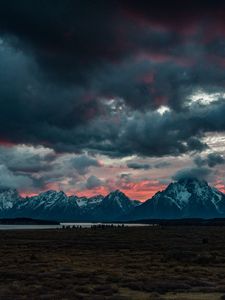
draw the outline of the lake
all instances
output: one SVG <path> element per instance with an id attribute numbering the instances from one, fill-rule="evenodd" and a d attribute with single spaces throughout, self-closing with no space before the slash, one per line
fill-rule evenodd
<path id="1" fill-rule="evenodd" d="M 109 223 L 61 223 L 58 225 L 7 225 L 0 225 L 0 230 L 31 230 L 50 229 L 61 229 L 65 226 L 67 227 L 71 227 L 76 226 L 74 227 L 81 226 L 81 228 L 91 228 L 91 226 L 98 225 L 112 225 Z M 126 223 L 128 224 L 123 223 L 125 224 L 114 224 L 115 227 L 120 225 L 121 226 L 123 225 L 127 227 L 132 227 L 149 226 L 149 224 L 132 224 Z"/>

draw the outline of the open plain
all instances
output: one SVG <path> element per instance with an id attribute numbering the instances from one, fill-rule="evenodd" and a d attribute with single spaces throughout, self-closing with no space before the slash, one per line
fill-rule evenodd
<path id="1" fill-rule="evenodd" d="M 143 300 L 150 299 L 193 300 L 197 299 L 208 300 L 214 300 L 225 299 L 225 227 L 184 226 L 176 227 L 147 227 L 116 228 L 33 230 L 0 231 L 0 299 L 62 299 L 119 300 L 138 299 Z"/>

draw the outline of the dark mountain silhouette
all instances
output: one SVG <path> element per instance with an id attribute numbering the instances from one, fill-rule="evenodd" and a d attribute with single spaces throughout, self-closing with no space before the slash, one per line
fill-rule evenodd
<path id="1" fill-rule="evenodd" d="M 152 198 L 148 200 L 138 207 L 132 210 L 124 219 L 128 220 L 143 219 L 167 219 L 190 218 L 213 218 L 225 216 L 225 195 L 221 192 L 214 188 L 209 186 L 207 182 L 205 181 L 190 178 L 186 178 L 170 184 L 168 186 L 164 191 L 156 193 Z"/>
<path id="2" fill-rule="evenodd" d="M 194 218 L 201 218 L 205 219 L 212 218 L 221 218 L 225 217 L 225 195 L 213 187 L 210 187 L 206 181 L 199 180 L 192 178 L 187 178 L 172 183 L 163 191 L 157 193 L 150 199 L 142 203 L 128 198 L 125 194 L 118 190 L 112 192 L 106 196 L 99 195 L 90 198 L 73 196 L 67 196 L 64 192 L 60 191 L 59 192 L 50 190 L 42 193 L 37 196 L 22 198 L 15 189 L 0 189 L 0 218 L 14 218 L 23 217 L 50 220 L 69 221 L 127 221 L 151 219 L 171 219 Z"/>

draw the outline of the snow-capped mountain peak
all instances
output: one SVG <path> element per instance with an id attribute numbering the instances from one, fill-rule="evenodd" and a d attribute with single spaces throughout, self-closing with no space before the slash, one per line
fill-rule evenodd
<path id="1" fill-rule="evenodd" d="M 1 211 L 11 209 L 15 204 L 15 203 L 21 199 L 16 189 L 4 188 L 6 189 L 1 188 L 3 189 L 0 189 L 0 209 Z"/>
<path id="2" fill-rule="evenodd" d="M 107 209 L 112 212 L 114 212 L 118 213 L 119 210 L 121 214 L 128 211 L 132 208 L 137 205 L 136 201 L 130 200 L 124 193 L 119 190 L 115 190 L 109 194 L 103 199 L 101 204 L 102 208 Z"/>
<path id="3" fill-rule="evenodd" d="M 185 178 L 172 183 L 163 191 L 156 194 L 150 199 L 135 209 L 131 218 L 137 219 L 154 218 L 199 218 L 211 218 L 220 217 L 225 215 L 225 195 L 216 189 L 209 186 L 207 182 L 205 181 L 194 178 Z"/>
<path id="4" fill-rule="evenodd" d="M 51 207 L 55 207 L 56 203 L 57 203 L 58 206 L 63 206 L 68 202 L 68 198 L 66 194 L 62 191 L 49 190 L 44 192 L 43 192 L 38 195 L 33 197 L 33 201 L 35 201 L 38 207 L 39 206 L 44 206 L 45 209 L 50 209 Z"/>
<path id="5" fill-rule="evenodd" d="M 225 194 L 210 186 L 204 181 L 192 178 L 187 178 L 172 183 L 163 191 L 157 193 L 150 199 L 143 203 L 128 198 L 123 192 L 116 190 L 110 193 L 106 196 L 97 195 L 89 198 L 85 197 L 68 196 L 62 191 L 57 191 L 51 190 L 43 192 L 36 196 L 23 198 L 19 196 L 18 192 L 14 189 L 0 189 L 0 217 L 26 217 L 67 221 L 95 221 L 103 221 L 143 219 L 150 219 L 199 218 L 206 218 L 225 217 Z"/>
<path id="6" fill-rule="evenodd" d="M 198 198 L 199 197 L 200 197 L 202 201 L 207 198 L 207 194 L 209 193 L 211 189 L 208 185 L 206 181 L 198 180 L 194 178 L 186 178 L 170 184 L 163 193 L 165 194 L 165 196 L 169 198 L 174 200 L 174 204 L 175 202 L 180 209 L 181 209 L 186 206 L 189 202 L 190 198 L 194 196 Z"/>

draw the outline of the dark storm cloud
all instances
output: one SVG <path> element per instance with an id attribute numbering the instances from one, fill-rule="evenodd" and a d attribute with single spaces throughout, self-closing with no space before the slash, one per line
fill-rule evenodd
<path id="1" fill-rule="evenodd" d="M 127 165 L 128 168 L 139 170 L 143 169 L 144 170 L 148 170 L 154 168 L 159 169 L 169 167 L 171 164 L 168 162 L 164 161 L 154 164 L 151 165 L 147 163 L 134 162 L 130 161 L 132 162 L 128 162 Z"/>
<path id="2" fill-rule="evenodd" d="M 193 1 L 182 2 L 172 1 L 167 4 L 161 2 L 131 1 L 34 1 L 0 1 L 0 142 L 39 144 L 48 146 L 62 152 L 80 152 L 84 150 L 96 152 L 112 156 L 124 156 L 132 154 L 148 156 L 179 155 L 190 151 L 197 152 L 203 151 L 208 146 L 201 141 L 206 132 L 225 131 L 224 119 L 225 107 L 223 100 L 218 95 L 218 102 L 207 106 L 190 105 L 190 95 L 200 89 L 210 93 L 215 92 L 224 92 L 225 77 L 222 59 L 224 55 L 224 24 L 223 11 L 224 5 L 217 1 L 205 1 L 203 6 Z M 153 111 L 162 105 L 167 106 L 172 110 L 162 115 Z M 80 173 L 85 173 L 87 167 L 74 164 Z M 117 105 L 107 103 L 109 99 L 114 99 Z"/>
<path id="3" fill-rule="evenodd" d="M 173 19 L 174 16 L 179 16 L 185 23 L 188 21 L 183 19 L 183 16 L 193 16 L 196 14 L 200 16 L 206 14 L 211 14 L 217 12 L 225 6 L 224 3 L 219 0 L 204 0 L 204 7 L 201 1 L 197 2 L 193 0 L 185 0 L 181 2 L 178 0 L 170 0 L 168 3 L 162 0 L 154 1 L 149 2 L 149 1 L 124 0 L 122 1 L 123 5 L 128 8 L 128 10 L 134 11 L 138 13 L 143 13 L 146 17 L 150 17 L 155 18 L 161 22 L 166 22 L 169 18 Z M 161 15 L 164 19 L 159 19 Z"/>
<path id="4" fill-rule="evenodd" d="M 119 175 L 119 179 L 126 180 L 128 182 L 132 181 L 131 180 L 131 174 L 129 173 L 123 173 Z"/>
<path id="5" fill-rule="evenodd" d="M 158 113 L 150 112 L 144 114 L 136 111 L 131 117 L 122 119 L 121 123 L 109 123 L 102 121 L 97 122 L 90 127 L 89 136 L 93 138 L 87 147 L 97 148 L 104 153 L 119 155 L 124 156 L 124 155 L 137 154 L 149 156 L 177 155 L 187 152 L 204 150 L 206 147 L 205 143 L 201 142 L 199 138 L 203 137 L 205 132 L 212 131 L 220 131 L 225 129 L 225 125 L 223 116 L 225 109 L 224 102 L 219 105 L 204 107 L 199 106 L 181 113 L 168 112 L 162 115 Z M 120 134 L 118 136 L 119 129 L 122 129 Z M 107 143 L 102 142 L 107 139 Z"/>
<path id="6" fill-rule="evenodd" d="M 25 188 L 29 189 L 32 185 L 33 187 L 33 180 L 30 176 L 26 175 L 19 174 L 15 174 L 7 168 L 8 167 L 3 164 L 0 164 L 0 188 Z"/>
<path id="7" fill-rule="evenodd" d="M 155 168 L 159 169 L 163 168 L 167 168 L 167 167 L 171 166 L 171 163 L 164 161 L 162 162 L 160 162 L 154 165 Z"/>
<path id="8" fill-rule="evenodd" d="M 203 167 L 199 168 L 190 168 L 179 170 L 172 178 L 172 179 L 177 180 L 188 178 L 195 178 L 203 180 L 208 180 L 210 175 L 211 175 L 211 170 L 208 168 Z"/>
<path id="9" fill-rule="evenodd" d="M 1 139 L 6 140 L 8 139 L 20 142 L 46 142 L 46 143 L 54 141 L 54 131 L 56 135 L 58 130 L 66 130 L 77 126 L 93 118 L 98 110 L 98 104 L 95 100 L 91 101 L 88 97 L 84 99 L 85 91 L 81 88 L 72 87 L 68 89 L 44 81 L 42 74 L 31 57 L 27 56 L 19 50 L 15 50 L 6 43 L 0 44 L 0 94 L 1 116 L 0 120 L 1 130 Z"/>
<path id="10" fill-rule="evenodd" d="M 92 189 L 98 187 L 102 185 L 102 181 L 100 179 L 93 175 L 92 175 L 89 177 L 88 178 L 86 182 L 86 188 L 88 189 Z"/>
<path id="11" fill-rule="evenodd" d="M 70 163 L 72 167 L 76 169 L 78 173 L 82 175 L 86 173 L 87 173 L 88 169 L 93 166 L 95 167 L 99 167 L 101 166 L 100 162 L 96 159 L 88 156 L 86 155 L 80 155 L 82 156 L 78 156 L 70 160 Z"/>
<path id="12" fill-rule="evenodd" d="M 225 130 L 225 125 L 224 120 L 225 106 L 223 102 L 219 102 L 221 103 L 209 106 L 195 106 L 182 113 L 183 112 L 176 113 L 172 111 L 167 112 L 162 115 L 156 112 L 133 112 L 128 115 L 125 113 L 117 114 L 116 119 L 112 118 L 101 118 L 91 122 L 89 126 L 82 126 L 70 132 L 58 131 L 58 137 L 60 140 L 60 134 L 64 134 L 64 145 L 59 145 L 55 144 L 55 147 L 62 150 L 60 147 L 71 151 L 74 149 L 87 149 L 111 156 L 124 156 L 133 154 L 137 154 L 147 156 L 179 155 L 191 151 L 198 152 L 206 149 L 207 145 L 200 140 L 209 131 L 215 132 Z"/>
<path id="13" fill-rule="evenodd" d="M 19 1 L 1 1 L 0 20 L 0 31 L 3 35 L 12 36 L 13 41 L 16 45 L 34 53 L 39 63 L 56 79 L 68 81 L 81 80 L 87 76 L 84 73 L 85 69 L 92 66 L 94 62 L 98 62 L 111 57 L 114 53 L 113 47 L 109 48 L 109 43 L 115 42 L 116 38 L 112 29 L 114 13 L 115 2 L 96 1 L 82 1 L 78 0 L 74 1 L 55 1 L 51 0 L 45 1 L 38 0 L 33 3 L 27 0 Z"/>
<path id="14" fill-rule="evenodd" d="M 42 148 L 33 149 L 32 147 L 4 147 L 0 146 L 0 163 L 4 165 L 11 171 L 15 173 L 37 173 L 43 171 L 50 170 L 52 167 L 51 163 L 56 159 L 56 154 L 51 150 L 46 151 Z"/>
<path id="15" fill-rule="evenodd" d="M 197 152 L 201 152 L 208 148 L 207 144 L 205 143 L 203 143 L 198 139 L 194 137 L 190 137 L 187 142 L 187 147 L 188 145 L 189 149 L 192 149 Z"/>
<path id="16" fill-rule="evenodd" d="M 207 155 L 207 157 L 203 158 L 205 157 L 197 156 L 194 160 L 195 164 L 200 167 L 207 165 L 212 168 L 213 167 L 215 167 L 217 165 L 225 164 L 225 160 L 223 156 L 221 154 L 217 153 L 211 153 Z"/>
<path id="17" fill-rule="evenodd" d="M 97 95 L 115 98 L 123 98 L 128 106 L 134 109 L 144 110 L 151 109 L 156 109 L 162 105 L 168 106 L 177 111 L 185 109 L 190 100 L 188 97 L 194 92 L 200 88 L 204 88 L 207 92 L 224 91 L 225 76 L 222 65 L 212 65 L 207 62 L 208 58 L 201 54 L 196 63 L 192 66 L 183 66 L 175 62 L 177 58 L 167 60 L 159 63 L 154 62 L 154 59 L 144 59 L 140 61 L 136 61 L 133 59 L 127 59 L 119 65 L 109 65 L 94 74 L 91 88 Z M 194 53 L 197 50 L 193 49 Z"/>
<path id="18" fill-rule="evenodd" d="M 151 165 L 145 163 L 133 162 L 129 162 L 128 164 L 127 162 L 127 167 L 130 168 L 135 169 L 139 170 L 137 169 L 142 169 L 147 170 L 151 168 Z"/>
<path id="19" fill-rule="evenodd" d="M 126 11 L 127 5 L 126 1 L 104 1 L 100 0 L 96 1 L 85 0 L 67 1 L 52 0 L 44 1 L 39 0 L 32 4 L 29 0 L 17 1 L 5 1 L 1 1 L 0 20 L 0 32 L 5 36 L 11 39 L 16 46 L 21 47 L 29 52 L 33 52 L 39 63 L 54 77 L 60 80 L 71 81 L 81 80 L 88 81 L 87 69 L 94 68 L 98 65 L 106 61 L 116 61 L 136 51 L 139 47 L 148 49 L 154 47 L 157 51 L 163 46 L 167 46 L 176 42 L 177 36 L 172 33 L 154 32 L 144 31 L 140 36 L 140 31 L 136 30 L 132 20 L 122 14 Z M 143 9 L 143 1 L 139 1 L 139 5 L 131 3 L 129 11 L 136 12 Z M 150 18 L 156 13 L 159 7 L 152 4 L 144 11 L 148 13 Z M 123 30 L 125 30 L 127 40 L 120 39 Z"/>
<path id="20" fill-rule="evenodd" d="M 225 160 L 223 156 L 217 153 L 210 153 L 207 158 L 207 162 L 209 167 L 213 167 L 219 164 L 224 164 L 225 162 Z"/>

